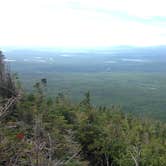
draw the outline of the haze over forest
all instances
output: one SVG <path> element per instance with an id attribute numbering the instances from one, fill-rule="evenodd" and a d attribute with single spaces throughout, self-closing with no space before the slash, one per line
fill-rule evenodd
<path id="1" fill-rule="evenodd" d="M 109 106 L 113 104 L 121 105 L 125 111 L 138 114 L 142 116 L 142 114 L 159 119 L 165 119 L 165 110 L 164 112 L 165 102 L 161 100 L 165 98 L 164 89 L 165 91 L 165 79 L 164 75 L 165 69 L 165 54 L 166 50 L 165 43 L 166 28 L 165 24 L 166 16 L 162 1 L 144 1 L 130 0 L 124 1 L 120 0 L 114 1 L 105 0 L 101 2 L 92 0 L 91 1 L 81 0 L 76 1 L 68 0 L 55 1 L 51 0 L 33 1 L 24 1 L 16 0 L 14 3 L 8 0 L 1 3 L 2 8 L 0 17 L 4 25 L 0 27 L 0 34 L 1 38 L 0 42 L 1 48 L 6 56 L 6 62 L 10 64 L 13 72 L 18 72 L 25 89 L 32 91 L 33 84 L 41 77 L 48 79 L 48 94 L 53 95 L 62 92 L 71 97 L 75 102 L 80 99 L 84 92 L 89 90 L 92 93 L 94 105 L 105 105 Z"/>
<path id="2" fill-rule="evenodd" d="M 0 19 L 2 24 L 0 28 L 0 166 L 99 166 L 166 166 L 166 39 L 166 5 L 164 0 L 66 0 L 6 0 L 0 2 Z"/>

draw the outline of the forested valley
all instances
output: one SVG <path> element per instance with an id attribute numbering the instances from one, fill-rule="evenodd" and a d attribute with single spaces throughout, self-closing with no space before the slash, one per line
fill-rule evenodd
<path id="1" fill-rule="evenodd" d="M 27 92 L 22 87 L 19 78 L 19 74 L 12 74 L 9 67 L 5 64 L 3 55 L 1 51 L 0 56 L 0 98 L 1 102 L 0 109 L 0 165 L 5 166 L 166 166 L 166 124 L 158 120 L 154 120 L 144 117 L 140 117 L 124 113 L 119 106 L 113 105 L 109 107 L 101 106 L 94 106 L 91 101 L 92 101 L 90 92 L 85 92 L 85 94 L 80 102 L 74 103 L 70 100 L 70 98 L 62 93 L 59 93 L 56 97 L 47 95 L 48 82 L 47 78 L 42 78 L 33 85 L 33 92 Z"/>

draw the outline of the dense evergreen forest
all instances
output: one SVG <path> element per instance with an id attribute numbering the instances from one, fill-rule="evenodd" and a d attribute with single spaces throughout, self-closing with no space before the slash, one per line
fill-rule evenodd
<path id="1" fill-rule="evenodd" d="M 79 103 L 72 103 L 68 97 L 61 93 L 60 93 L 55 97 L 47 97 L 47 79 L 43 78 L 33 86 L 35 92 L 31 93 L 24 92 L 20 85 L 17 75 L 12 76 L 9 69 L 7 69 L 4 63 L 4 57 L 1 52 L 0 57 L 0 97 L 1 101 L 0 114 L 0 165 L 5 166 L 79 166 L 166 166 L 166 124 L 159 121 L 151 120 L 146 118 L 142 118 L 125 114 L 119 107 L 114 105 L 109 108 L 103 106 L 99 107 L 92 106 L 90 93 L 88 91 Z M 12 99 L 17 99 L 7 105 L 5 104 Z"/>
<path id="2" fill-rule="evenodd" d="M 5 61 L 9 61 L 12 72 L 18 73 L 23 87 L 25 91 L 32 92 L 33 90 L 33 85 L 42 78 L 47 78 L 48 81 L 47 86 L 47 96 L 57 96 L 60 92 L 70 97 L 71 101 L 77 103 L 82 99 L 83 93 L 90 90 L 92 103 L 96 106 L 102 106 L 111 107 L 112 104 L 121 106 L 123 111 L 124 112 L 140 116 L 145 116 L 157 119 L 166 122 L 166 116 L 165 112 L 166 104 L 165 100 L 166 96 L 166 79 L 165 75 L 166 71 L 166 58 L 165 54 L 166 50 L 166 46 L 153 46 L 149 47 L 118 47 L 86 49 L 73 50 L 53 48 L 42 48 L 38 47 L 34 48 L 19 48 L 11 47 L 4 49 L 6 58 Z"/>

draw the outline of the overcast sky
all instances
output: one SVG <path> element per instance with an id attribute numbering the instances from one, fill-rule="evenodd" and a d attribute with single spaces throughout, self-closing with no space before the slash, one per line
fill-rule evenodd
<path id="1" fill-rule="evenodd" d="M 138 45 L 136 46 L 162 45 L 166 44 L 166 0 L 0 0 L 0 45 L 3 46 L 38 46 L 83 47 L 91 47 L 121 45 Z"/>

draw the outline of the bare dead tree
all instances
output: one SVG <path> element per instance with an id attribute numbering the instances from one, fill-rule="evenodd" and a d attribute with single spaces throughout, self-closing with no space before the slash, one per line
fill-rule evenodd
<path id="1" fill-rule="evenodd" d="M 17 102 L 20 98 L 21 96 L 21 92 L 20 90 L 16 88 L 16 83 L 14 79 L 12 77 L 11 70 L 10 72 L 10 67 L 6 65 L 4 60 L 5 58 L 5 57 L 0 50 L 0 99 L 5 102 L 1 102 L 0 105 L 0 120 L 8 115 L 14 107 Z"/>
<path id="2" fill-rule="evenodd" d="M 0 97 L 5 98 L 9 98 L 15 95 L 15 97 L 17 93 L 16 89 L 15 82 L 12 77 L 11 70 L 10 72 L 10 67 L 6 65 L 4 60 L 5 58 L 5 57 L 2 52 L 1 50 L 0 53 Z"/>
<path id="3" fill-rule="evenodd" d="M 135 166 L 140 166 L 141 154 L 141 148 L 138 144 L 137 146 L 132 146 L 130 151 L 129 151 L 132 158 L 135 164 Z"/>

